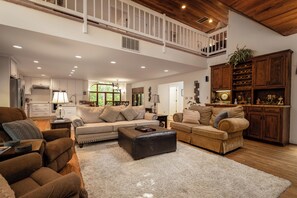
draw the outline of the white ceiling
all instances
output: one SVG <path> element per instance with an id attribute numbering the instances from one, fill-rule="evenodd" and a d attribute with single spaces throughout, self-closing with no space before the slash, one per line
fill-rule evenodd
<path id="1" fill-rule="evenodd" d="M 0 25 L 0 54 L 13 57 L 17 62 L 18 69 L 22 75 L 27 76 L 41 77 L 41 74 L 45 74 L 47 78 L 69 78 L 90 80 L 113 81 L 117 79 L 121 82 L 129 83 L 165 77 L 182 73 L 196 71 L 200 68 L 178 63 L 150 57 L 128 52 L 89 44 L 47 35 L 11 27 Z M 79 68 L 75 72 L 73 76 L 69 77 L 71 71 L 76 64 Z M 11 46 L 20 45 L 24 49 L 16 49 Z M 82 55 L 82 59 L 75 58 L 75 55 Z M 109 64 L 113 59 L 118 64 Z M 43 70 L 37 70 L 36 66 L 41 66 Z M 38 60 L 39 64 L 33 63 L 33 60 Z M 146 66 L 146 69 L 141 69 L 142 64 Z M 169 72 L 165 73 L 166 68 Z"/>

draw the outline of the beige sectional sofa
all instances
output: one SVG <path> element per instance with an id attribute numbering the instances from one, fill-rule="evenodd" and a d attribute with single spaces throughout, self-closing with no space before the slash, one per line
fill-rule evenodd
<path id="1" fill-rule="evenodd" d="M 83 144 L 88 143 L 106 140 L 117 139 L 118 137 L 118 127 L 130 127 L 148 125 L 160 125 L 156 115 L 151 113 L 146 113 L 144 106 L 127 107 L 123 106 L 117 106 L 95 107 L 88 107 L 82 106 L 77 108 L 77 115 L 71 118 L 75 131 L 75 135 L 76 141 L 80 147 L 83 147 Z M 129 113 L 126 111 L 130 109 Z M 128 121 L 126 117 L 128 117 Z"/>
<path id="2" fill-rule="evenodd" d="M 191 105 L 190 110 L 199 112 L 199 119 L 198 123 L 188 122 L 183 117 L 183 113 L 176 113 L 173 117 L 174 121 L 170 123 L 172 129 L 176 130 L 178 140 L 186 142 L 218 153 L 223 154 L 243 146 L 243 138 L 242 131 L 249 127 L 249 122 L 244 117 L 243 107 L 239 106 L 230 108 L 218 108 L 209 106 L 205 106 Z M 225 115 L 221 120 L 217 117 L 220 116 Z M 216 122 L 217 128 L 213 127 Z"/>

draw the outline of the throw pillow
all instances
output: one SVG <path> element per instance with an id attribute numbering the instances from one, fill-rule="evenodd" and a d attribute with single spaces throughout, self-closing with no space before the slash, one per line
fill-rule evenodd
<path id="1" fill-rule="evenodd" d="M 218 126 L 219 122 L 223 119 L 228 118 L 228 112 L 224 112 L 226 111 L 219 113 L 216 117 L 214 121 L 214 127 L 217 128 L 218 128 Z"/>
<path id="2" fill-rule="evenodd" d="M 183 112 L 183 120 L 182 122 L 186 123 L 190 123 L 199 124 L 200 114 L 198 111 L 184 109 Z"/>
<path id="3" fill-rule="evenodd" d="M 145 108 L 142 104 L 142 106 L 134 106 L 132 107 L 133 109 L 137 114 L 137 117 L 136 115 L 135 120 L 144 119 L 145 112 Z"/>
<path id="4" fill-rule="evenodd" d="M 128 106 L 128 107 L 122 110 L 121 113 L 121 115 L 122 113 L 124 117 L 129 121 L 133 120 L 138 114 L 133 110 L 131 106 Z"/>
<path id="5" fill-rule="evenodd" d="M 212 112 L 212 116 L 210 121 L 210 125 L 213 125 L 214 123 L 214 121 L 217 115 L 222 112 L 228 112 L 228 117 L 231 118 L 244 118 L 244 114 L 243 107 L 241 106 L 237 106 L 235 107 L 219 108 L 217 107 L 213 108 Z"/>
<path id="6" fill-rule="evenodd" d="M 76 114 L 82 119 L 84 123 L 92 123 L 103 122 L 103 120 L 99 118 L 104 109 L 104 107 L 92 107 L 80 106 L 78 107 L 77 108 L 77 112 Z"/>
<path id="7" fill-rule="evenodd" d="M 43 139 L 43 135 L 42 134 L 35 124 L 31 119 L 27 119 L 25 120 L 21 120 L 5 123 L 2 124 L 2 125 L 4 129 L 10 137 L 14 140 L 36 139 Z"/>
<path id="8" fill-rule="evenodd" d="M 99 117 L 101 119 L 107 122 L 114 122 L 116 121 L 118 116 L 119 116 L 120 112 L 117 108 L 113 108 L 112 106 L 106 106 L 103 112 Z"/>
<path id="9" fill-rule="evenodd" d="M 8 183 L 4 177 L 0 174 L 0 197 L 3 198 L 15 198 L 15 194 L 13 190 L 10 187 Z"/>
<path id="10" fill-rule="evenodd" d="M 191 105 L 189 109 L 191 110 L 195 110 L 199 112 L 200 114 L 200 120 L 199 120 L 201 124 L 205 125 L 209 125 L 210 119 L 211 119 L 212 111 L 213 107 L 209 106 L 192 105 Z"/>
<path id="11" fill-rule="evenodd" d="M 75 128 L 81 126 L 85 125 L 84 124 L 83 120 L 78 117 L 79 116 L 73 116 L 71 117 L 72 123 L 72 124 Z"/>

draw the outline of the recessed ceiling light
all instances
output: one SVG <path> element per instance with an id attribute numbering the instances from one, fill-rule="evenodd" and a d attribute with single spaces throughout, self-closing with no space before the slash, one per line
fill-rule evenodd
<path id="1" fill-rule="evenodd" d="M 164 70 L 164 72 L 168 72 L 170 70 Z"/>
<path id="2" fill-rule="evenodd" d="M 42 78 L 43 77 L 47 76 L 45 74 L 41 74 Z"/>
<path id="3" fill-rule="evenodd" d="M 208 22 L 211 23 L 213 22 L 213 19 L 209 18 Z"/>
<path id="4" fill-rule="evenodd" d="M 79 68 L 77 67 L 79 66 L 74 66 L 75 69 Z"/>
<path id="5" fill-rule="evenodd" d="M 116 64 L 116 61 L 112 61 L 109 63 L 113 64 Z"/>
<path id="6" fill-rule="evenodd" d="M 180 7 L 183 9 L 187 8 L 186 7 L 186 5 L 184 4 Z"/>
<path id="7" fill-rule="evenodd" d="M 22 46 L 17 45 L 13 45 L 13 47 L 18 49 L 22 49 Z"/>
<path id="8" fill-rule="evenodd" d="M 73 75 L 69 74 L 70 77 Z"/>
<path id="9" fill-rule="evenodd" d="M 75 72 L 74 68 L 72 71 L 73 72 Z"/>
<path id="10" fill-rule="evenodd" d="M 75 73 L 71 71 L 70 73 L 72 74 Z"/>
<path id="11" fill-rule="evenodd" d="M 41 67 L 37 67 L 38 70 L 39 68 L 39 70 L 43 68 Z"/>
<path id="12" fill-rule="evenodd" d="M 37 60 L 32 61 L 35 63 L 39 63 L 39 61 Z"/>
<path id="13" fill-rule="evenodd" d="M 79 55 L 74 56 L 79 59 L 81 59 L 83 57 Z"/>
<path id="14" fill-rule="evenodd" d="M 141 66 L 141 69 L 145 69 L 147 67 L 145 66 Z"/>

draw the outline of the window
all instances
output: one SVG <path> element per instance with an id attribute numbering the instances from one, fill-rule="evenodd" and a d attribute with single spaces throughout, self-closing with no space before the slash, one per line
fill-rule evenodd
<path id="1" fill-rule="evenodd" d="M 113 105 L 115 105 L 115 102 L 121 101 L 121 90 L 114 86 L 113 83 L 97 83 L 99 84 L 95 84 L 90 87 L 89 96 L 90 101 L 95 102 L 96 106 Z"/>

